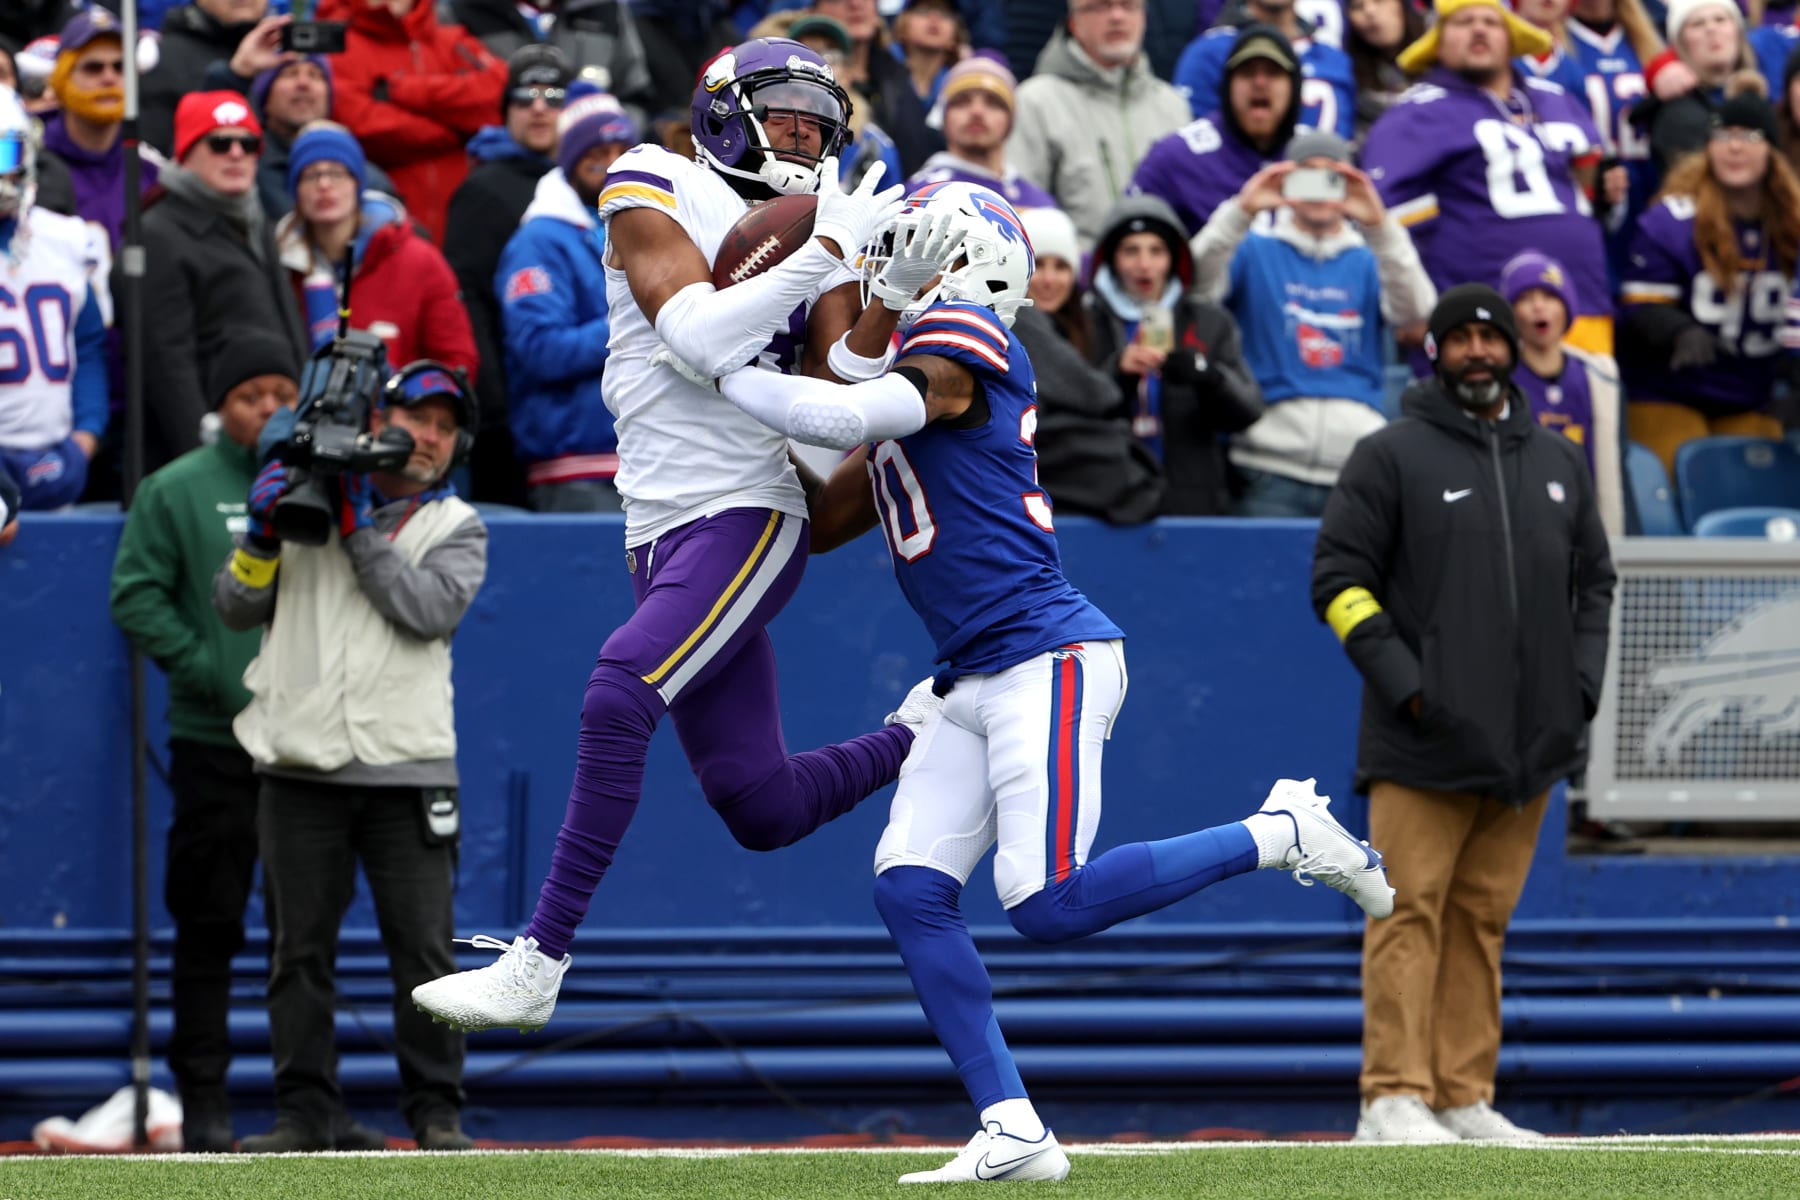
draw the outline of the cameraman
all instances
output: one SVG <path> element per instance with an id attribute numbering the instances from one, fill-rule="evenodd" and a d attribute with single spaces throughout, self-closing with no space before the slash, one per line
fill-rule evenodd
<path id="1" fill-rule="evenodd" d="M 359 861 L 369 881 L 393 980 L 395 1041 L 402 1086 L 401 1107 L 422 1149 L 470 1149 L 460 1125 L 464 1038 L 415 1010 L 409 999 L 413 986 L 456 970 L 451 951 L 458 824 L 450 639 L 485 577 L 487 532 L 473 508 L 455 496 L 445 477 L 471 446 L 475 411 L 467 388 L 440 364 L 414 362 L 389 381 L 369 415 L 369 433 L 403 429 L 415 446 L 402 468 L 363 475 L 317 476 L 339 517 L 325 545 L 284 544 L 274 535 L 275 503 L 296 486 L 295 472 L 275 461 L 263 469 L 249 493 L 247 533 L 214 578 L 213 604 L 227 625 L 240 630 L 264 625 L 260 652 L 243 676 L 252 698 L 233 726 L 261 778 L 258 823 L 269 916 L 275 931 L 268 996 L 278 1115 L 272 1132 L 242 1140 L 243 1151 L 268 1153 L 363 1148 L 363 1132 L 349 1120 L 337 1079 L 333 1042 L 334 964 L 342 915 L 351 901 Z"/>

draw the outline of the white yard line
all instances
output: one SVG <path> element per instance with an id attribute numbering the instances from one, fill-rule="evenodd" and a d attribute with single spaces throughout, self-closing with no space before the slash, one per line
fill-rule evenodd
<path id="1" fill-rule="evenodd" d="M 1514 1142 L 1464 1143 L 1484 1149 L 1544 1151 L 1590 1150 L 1800 1157 L 1800 1133 L 1722 1135 L 1637 1135 L 1566 1137 Z M 537 1149 L 480 1149 L 443 1157 L 466 1157 L 470 1155 L 509 1156 L 560 1153 L 637 1158 L 709 1159 L 754 1155 L 863 1154 L 880 1155 L 957 1153 L 961 1144 L 833 1147 L 746 1146 Z M 1390 1147 L 1339 1141 L 1245 1140 L 1205 1140 L 1090 1143 L 1067 1143 L 1066 1150 L 1077 1156 L 1157 1156 L 1177 1153 L 1243 1149 L 1380 1152 Z M 145 1155 L 53 1155 L 0 1157 L 0 1167 L 81 1159 L 104 1159 L 151 1164 L 237 1164 L 268 1159 L 267 1155 L 223 1154 L 149 1154 Z M 418 1151 L 360 1151 L 286 1156 L 298 1158 L 417 1158 Z M 1779 1148 L 1741 1143 L 1783 1143 Z"/>

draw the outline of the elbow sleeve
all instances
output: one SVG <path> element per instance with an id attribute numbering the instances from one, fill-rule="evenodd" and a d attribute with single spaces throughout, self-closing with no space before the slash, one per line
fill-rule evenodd
<path id="1" fill-rule="evenodd" d="M 666 346 L 685 362 L 707 377 L 720 377 L 752 361 L 787 324 L 793 309 L 811 300 L 820 286 L 842 264 L 814 242 L 768 271 L 722 290 L 705 283 L 690 284 L 668 299 L 658 312 L 653 325 Z"/>

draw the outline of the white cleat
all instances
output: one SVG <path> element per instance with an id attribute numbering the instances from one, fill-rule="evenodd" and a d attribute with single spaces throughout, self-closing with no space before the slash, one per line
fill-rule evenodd
<path id="1" fill-rule="evenodd" d="M 1545 1134 L 1519 1127 L 1483 1100 L 1470 1105 L 1435 1111 L 1435 1118 L 1444 1127 L 1465 1141 L 1532 1141 L 1545 1139 Z"/>
<path id="2" fill-rule="evenodd" d="M 934 1170 L 909 1173 L 899 1177 L 902 1184 L 989 1181 L 1061 1181 L 1069 1175 L 1070 1160 L 1047 1128 L 1040 1139 L 1028 1141 L 1005 1133 L 997 1122 L 990 1122 L 986 1128 L 976 1134 L 960 1153 L 947 1164 Z"/>
<path id="3" fill-rule="evenodd" d="M 485 934 L 459 940 L 477 948 L 503 951 L 499 959 L 487 967 L 447 975 L 415 987 L 411 995 L 416 1006 L 435 1020 L 467 1033 L 496 1028 L 515 1028 L 524 1033 L 542 1028 L 552 1015 L 562 979 L 573 962 L 568 954 L 556 963 L 539 951 L 535 940 L 519 936 L 510 945 Z"/>
<path id="4" fill-rule="evenodd" d="M 888 714 L 884 721 L 885 725 L 902 725 L 912 729 L 915 735 L 922 733 L 927 722 L 943 708 L 943 699 L 933 692 L 934 678 L 929 676 L 911 688 L 896 711 Z"/>
<path id="5" fill-rule="evenodd" d="M 1353 1141 L 1359 1143 L 1410 1145 L 1447 1144 L 1462 1140 L 1457 1133 L 1440 1122 L 1419 1096 L 1410 1094 L 1383 1096 L 1363 1103 Z"/>
<path id="6" fill-rule="evenodd" d="M 1279 780 L 1259 810 L 1264 814 L 1289 816 L 1295 826 L 1296 840 L 1281 869 L 1291 870 L 1296 881 L 1307 887 L 1318 881 L 1349 896 L 1372 918 L 1382 919 L 1392 914 L 1394 890 L 1388 885 L 1379 851 L 1353 837 L 1328 811 L 1329 798 L 1316 795 L 1314 778 L 1301 781 Z"/>

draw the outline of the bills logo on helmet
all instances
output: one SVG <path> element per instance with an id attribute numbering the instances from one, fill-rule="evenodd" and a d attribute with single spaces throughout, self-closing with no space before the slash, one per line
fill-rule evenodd
<path id="1" fill-rule="evenodd" d="M 1025 229 L 1012 206 L 1002 198 L 993 193 L 976 193 L 973 197 L 977 211 L 1000 232 L 1003 239 L 1023 245 L 1026 250 L 1029 263 L 1035 268 L 1035 253 Z"/>

